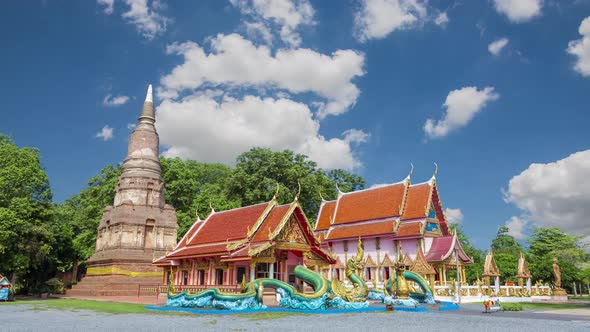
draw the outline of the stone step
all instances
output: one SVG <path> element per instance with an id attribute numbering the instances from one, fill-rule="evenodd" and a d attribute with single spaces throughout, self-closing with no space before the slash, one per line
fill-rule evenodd
<path id="1" fill-rule="evenodd" d="M 66 296 L 76 297 L 74 296 L 137 296 L 137 290 L 95 290 L 83 289 L 79 290 L 71 289 L 66 291 Z"/>

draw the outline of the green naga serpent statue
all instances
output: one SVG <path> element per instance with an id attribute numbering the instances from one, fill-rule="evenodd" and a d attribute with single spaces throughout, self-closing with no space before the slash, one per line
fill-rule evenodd
<path id="1" fill-rule="evenodd" d="M 309 294 L 300 292 L 288 283 L 276 279 L 260 278 L 248 283 L 242 280 L 242 293 L 233 293 L 223 292 L 216 288 L 207 289 L 194 294 L 189 294 L 185 291 L 175 294 L 170 276 L 169 283 L 167 306 L 227 309 L 238 310 L 265 308 L 262 300 L 264 288 L 275 288 L 279 306 L 293 309 L 312 310 L 324 310 L 330 307 L 335 308 L 363 308 L 369 305 L 367 299 L 380 300 L 387 304 L 392 298 L 387 291 L 375 290 L 370 290 L 361 276 L 364 268 L 364 251 L 361 240 L 359 239 L 356 256 L 348 260 L 346 267 L 346 276 L 352 284 L 352 288 L 335 279 L 330 282 L 324 277 L 302 266 L 296 266 L 294 272 L 296 277 L 313 287 L 313 293 Z M 432 292 L 424 280 L 418 275 L 408 271 L 403 271 L 405 278 L 417 282 L 423 289 L 425 294 L 421 294 L 422 298 L 432 298 Z M 387 282 L 387 288 L 391 289 L 392 281 Z M 410 294 L 411 297 L 420 294 Z"/>

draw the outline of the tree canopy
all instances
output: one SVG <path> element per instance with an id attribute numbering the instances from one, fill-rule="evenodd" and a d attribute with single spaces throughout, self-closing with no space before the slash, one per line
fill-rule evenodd
<path id="1" fill-rule="evenodd" d="M 53 215 L 52 202 L 52 194 L 48 178 L 41 165 L 39 150 L 32 148 L 18 148 L 11 139 L 0 134 L 0 270 L 7 274 L 13 282 L 18 281 L 26 290 L 39 287 L 45 279 L 50 267 L 54 262 L 53 257 L 55 240 L 51 222 Z"/>

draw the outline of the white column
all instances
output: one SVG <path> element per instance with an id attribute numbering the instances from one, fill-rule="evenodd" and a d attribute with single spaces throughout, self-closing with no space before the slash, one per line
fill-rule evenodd
<path id="1" fill-rule="evenodd" d="M 251 282 L 254 281 L 255 277 L 255 265 L 251 264 L 250 267 L 250 280 Z"/>
<path id="2" fill-rule="evenodd" d="M 269 265 L 269 277 L 270 279 L 274 279 L 274 264 L 272 263 L 268 263 Z"/>

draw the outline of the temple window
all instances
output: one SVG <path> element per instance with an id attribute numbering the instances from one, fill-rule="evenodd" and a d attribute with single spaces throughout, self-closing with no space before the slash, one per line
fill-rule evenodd
<path id="1" fill-rule="evenodd" d="M 366 276 L 368 281 L 372 280 L 371 269 L 372 268 L 366 268 Z"/>
<path id="2" fill-rule="evenodd" d="M 242 281 L 242 280 L 246 274 L 246 267 L 242 266 L 238 267 L 237 268 L 237 282 L 239 285 Z"/>
<path id="3" fill-rule="evenodd" d="M 223 285 L 223 281 L 224 273 L 223 269 L 215 269 L 215 277 L 216 285 Z"/>
<path id="4" fill-rule="evenodd" d="M 197 285 L 204 285 L 205 283 L 205 270 L 199 269 L 201 270 L 197 270 Z"/>
<path id="5" fill-rule="evenodd" d="M 188 277 L 189 279 L 188 275 L 189 275 L 188 271 L 184 270 L 183 272 L 182 270 L 182 285 L 188 285 Z"/>
<path id="6" fill-rule="evenodd" d="M 267 263 L 257 263 L 256 266 L 256 278 L 268 278 L 269 276 L 269 264 Z"/>
<path id="7" fill-rule="evenodd" d="M 389 271 L 389 267 L 384 267 L 383 270 L 383 280 L 388 280 L 390 278 Z"/>

